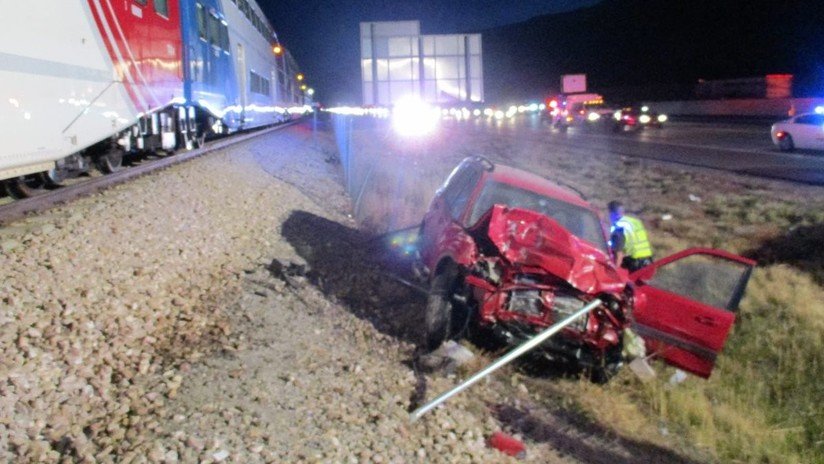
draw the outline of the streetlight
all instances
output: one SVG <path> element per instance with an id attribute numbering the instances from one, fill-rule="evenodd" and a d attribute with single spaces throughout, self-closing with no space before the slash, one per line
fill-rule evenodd
<path id="1" fill-rule="evenodd" d="M 302 73 L 298 73 L 296 76 L 297 81 L 299 81 L 299 82 L 304 80 L 304 75 Z"/>
<path id="2" fill-rule="evenodd" d="M 314 89 L 312 88 L 308 88 L 306 91 L 307 95 L 312 96 L 314 95 Z"/>
<path id="3" fill-rule="evenodd" d="M 279 44 L 277 44 L 273 46 L 273 53 L 277 56 L 279 56 L 283 54 L 283 47 Z"/>
<path id="4" fill-rule="evenodd" d="M 306 91 L 308 87 L 307 86 L 306 84 L 302 84 L 300 87 L 300 88 L 302 91 Z"/>

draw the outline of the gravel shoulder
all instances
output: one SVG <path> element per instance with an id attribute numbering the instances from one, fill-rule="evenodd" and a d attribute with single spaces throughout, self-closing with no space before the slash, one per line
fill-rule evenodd
<path id="1" fill-rule="evenodd" d="M 306 124 L 270 134 L 11 225 L 0 232 L 2 379 L 0 383 L 0 460 L 30 462 L 515 462 L 484 444 L 491 432 L 504 429 L 528 440 L 526 462 L 632 462 L 640 456 L 667 456 L 670 462 L 688 462 L 655 443 L 635 443 L 596 428 L 584 418 L 555 410 L 520 373 L 508 369 L 415 424 L 408 424 L 408 410 L 422 394 L 429 398 L 453 385 L 464 374 L 420 376 L 412 367 L 414 324 L 421 296 L 385 278 L 375 264 L 373 245 L 351 219 L 351 202 L 342 187 L 331 131 L 313 135 Z"/>

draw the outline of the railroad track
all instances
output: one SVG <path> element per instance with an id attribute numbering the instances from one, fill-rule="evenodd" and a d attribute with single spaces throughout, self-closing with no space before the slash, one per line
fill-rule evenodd
<path id="1" fill-rule="evenodd" d="M 215 140 L 203 147 L 195 150 L 180 153 L 167 157 L 142 163 L 139 165 L 126 168 L 114 173 L 90 179 L 79 183 L 66 186 L 31 197 L 14 201 L 4 205 L 0 205 L 0 227 L 30 214 L 47 210 L 55 206 L 67 203 L 82 197 L 88 196 L 111 187 L 171 166 L 182 163 L 254 138 L 272 132 L 284 129 L 298 123 L 302 119 L 298 119 L 284 124 L 222 139 Z"/>

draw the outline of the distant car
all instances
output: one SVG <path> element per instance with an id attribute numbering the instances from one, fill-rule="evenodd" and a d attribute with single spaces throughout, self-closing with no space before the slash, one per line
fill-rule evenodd
<path id="1" fill-rule="evenodd" d="M 627 131 L 649 127 L 662 128 L 668 119 L 667 115 L 651 111 L 648 107 L 644 106 L 639 108 L 635 107 L 626 107 L 616 111 L 613 114 L 614 131 Z"/>
<path id="2" fill-rule="evenodd" d="M 806 113 L 773 124 L 771 130 L 771 137 L 774 144 L 782 151 L 791 151 L 797 148 L 804 149 L 824 150 L 824 114 L 816 113 Z"/>
<path id="3" fill-rule="evenodd" d="M 720 250 L 690 249 L 660 260 L 631 274 L 613 264 L 605 230 L 596 209 L 577 193 L 532 173 L 493 163 L 482 157 L 469 157 L 459 164 L 436 194 L 421 224 L 417 244 L 420 273 L 429 278 L 430 291 L 425 314 L 426 350 L 434 350 L 446 340 L 474 333 L 484 342 L 496 339 L 507 344 L 517 344 L 570 315 L 596 297 L 605 304 L 543 344 L 540 350 L 547 359 L 571 363 L 589 370 L 597 380 L 605 380 L 622 365 L 623 332 L 630 327 L 645 340 L 648 353 L 657 355 L 672 365 L 707 378 L 731 328 L 754 262 Z"/>

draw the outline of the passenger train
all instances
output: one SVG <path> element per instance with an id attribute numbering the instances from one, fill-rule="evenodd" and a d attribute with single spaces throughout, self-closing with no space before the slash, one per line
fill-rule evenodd
<path id="1" fill-rule="evenodd" d="M 198 147 L 206 137 L 282 122 L 305 110 L 304 96 L 300 88 L 300 71 L 291 54 L 280 45 L 277 35 L 254 0 L 50 0 L 42 2 L 2 1 L 4 24 L 0 31 L 0 180 L 9 194 L 16 198 L 32 194 L 34 188 L 59 185 L 61 181 L 96 168 L 106 173 L 118 169 L 126 156 L 148 152 L 167 152 Z"/>

